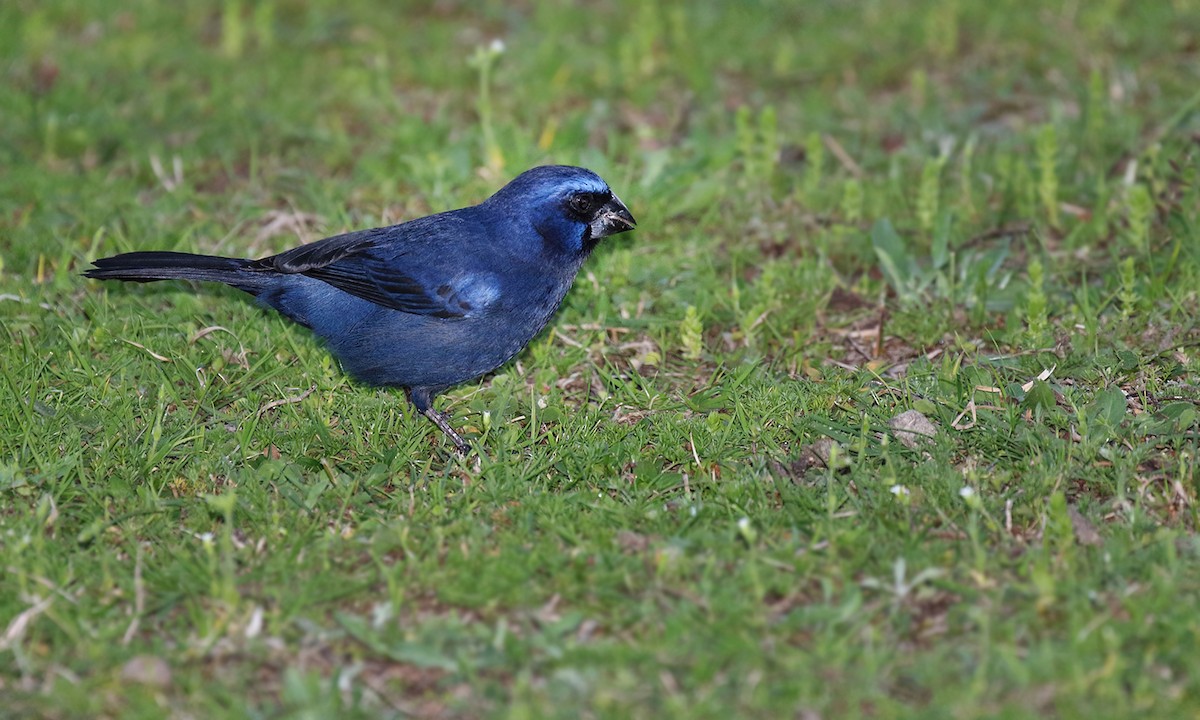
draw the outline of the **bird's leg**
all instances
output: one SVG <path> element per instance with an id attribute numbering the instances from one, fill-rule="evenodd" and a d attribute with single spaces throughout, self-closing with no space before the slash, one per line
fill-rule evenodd
<path id="1" fill-rule="evenodd" d="M 454 444 L 458 452 L 465 455 L 469 452 L 469 446 L 465 441 L 449 424 L 444 414 L 438 412 L 430 407 L 428 407 L 421 412 L 447 435 Z"/>
<path id="2" fill-rule="evenodd" d="M 465 440 L 451 427 L 445 415 L 434 410 L 432 406 L 432 391 L 425 388 L 414 388 L 408 391 L 409 398 L 414 407 L 438 427 L 454 444 L 459 453 L 465 455 L 469 452 L 469 447 Z"/>

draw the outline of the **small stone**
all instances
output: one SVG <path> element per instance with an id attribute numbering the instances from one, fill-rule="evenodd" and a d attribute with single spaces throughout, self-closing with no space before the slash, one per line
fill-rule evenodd
<path id="1" fill-rule="evenodd" d="M 889 421 L 889 425 L 894 431 L 896 439 L 902 444 L 909 448 L 914 449 L 927 442 L 937 434 L 937 428 L 925 415 L 916 410 L 908 410 L 894 417 Z"/>
<path id="2" fill-rule="evenodd" d="M 823 470 L 828 468 L 834 444 L 833 439 L 826 437 L 821 437 L 812 443 L 800 447 L 796 455 L 785 464 L 774 460 L 770 464 L 770 468 L 777 476 L 789 478 L 794 482 L 801 482 L 811 470 Z M 844 462 L 839 462 L 839 466 L 844 466 Z"/>
<path id="3" fill-rule="evenodd" d="M 171 670 L 166 661 L 159 657 L 150 655 L 138 655 L 126 662 L 121 671 L 121 678 L 127 681 L 139 683 L 150 686 L 161 688 L 167 687 L 171 681 Z"/>
<path id="4" fill-rule="evenodd" d="M 1073 505 L 1068 505 L 1068 513 L 1076 539 L 1081 545 L 1096 546 L 1103 544 L 1103 538 L 1090 520 L 1086 517 Z"/>

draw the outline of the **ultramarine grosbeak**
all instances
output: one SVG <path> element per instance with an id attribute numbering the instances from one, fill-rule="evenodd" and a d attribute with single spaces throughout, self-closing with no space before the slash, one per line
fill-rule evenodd
<path id="1" fill-rule="evenodd" d="M 389 226 L 341 234 L 258 260 L 168 252 L 134 252 L 96 260 L 86 277 L 140 282 L 179 279 L 220 282 L 242 290 L 318 335 L 350 375 L 366 384 L 404 388 L 413 405 L 448 436 L 460 452 L 467 452 L 467 443 L 431 405 L 434 397 L 449 387 L 483 375 L 511 359 L 548 323 L 570 288 L 583 262 L 602 238 L 635 228 L 633 215 L 600 177 L 586 169 L 567 166 L 541 166 L 525 171 L 481 204 Z"/>

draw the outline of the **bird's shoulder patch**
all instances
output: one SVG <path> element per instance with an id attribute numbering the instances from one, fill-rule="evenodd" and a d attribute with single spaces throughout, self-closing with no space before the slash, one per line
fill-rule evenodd
<path id="1" fill-rule="evenodd" d="M 499 298 L 501 290 L 499 276 L 490 272 L 470 272 L 458 276 L 452 280 L 437 286 L 436 295 L 442 298 L 448 308 L 452 307 L 461 311 L 464 317 L 479 314 L 487 310 Z"/>

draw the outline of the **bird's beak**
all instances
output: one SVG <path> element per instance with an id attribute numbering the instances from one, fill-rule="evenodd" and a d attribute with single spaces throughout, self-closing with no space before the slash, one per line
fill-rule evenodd
<path id="1" fill-rule="evenodd" d="M 630 212 L 615 194 L 609 202 L 597 210 L 595 218 L 591 224 L 593 237 L 597 239 L 624 232 L 634 229 L 636 225 L 636 221 Z"/>

